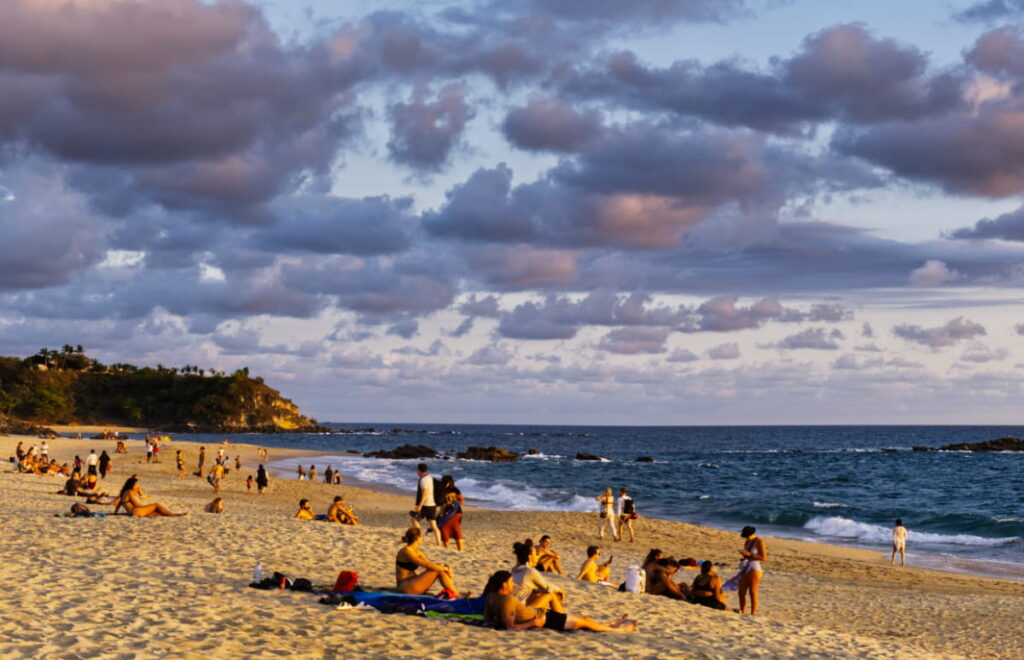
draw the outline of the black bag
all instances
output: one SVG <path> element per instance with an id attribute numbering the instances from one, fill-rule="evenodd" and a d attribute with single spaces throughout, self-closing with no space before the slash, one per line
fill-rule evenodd
<path id="1" fill-rule="evenodd" d="M 291 590 L 305 592 L 313 592 L 313 587 L 312 582 L 308 579 L 304 578 L 296 578 L 290 587 Z"/>
<path id="2" fill-rule="evenodd" d="M 446 505 L 444 489 L 441 480 L 433 477 L 433 493 L 434 501 L 433 505 L 442 508 Z"/>
<path id="3" fill-rule="evenodd" d="M 623 515 L 632 515 L 636 513 L 635 504 L 634 500 L 631 498 L 626 498 L 623 503 Z"/>

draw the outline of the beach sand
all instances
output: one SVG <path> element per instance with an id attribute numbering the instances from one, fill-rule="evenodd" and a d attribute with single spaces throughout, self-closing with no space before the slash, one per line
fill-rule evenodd
<path id="1" fill-rule="evenodd" d="M 290 479 L 273 479 L 267 495 L 246 494 L 243 476 L 256 471 L 255 447 L 233 444 L 226 453 L 243 457 L 243 471 L 230 473 L 221 492 L 227 512 L 223 516 L 201 513 L 214 494 L 205 480 L 192 476 L 177 481 L 174 450 L 186 449 L 188 469 L 194 472 L 198 446 L 180 441 L 162 445 L 162 464 L 145 464 L 141 441 L 130 441 L 128 456 L 113 454 L 113 441 L 59 439 L 50 441 L 50 455 L 62 462 L 105 448 L 113 458 L 113 470 L 102 486 L 115 494 L 126 477 L 136 472 L 150 499 L 191 515 L 181 518 L 138 519 L 124 515 L 89 520 L 55 518 L 53 514 L 68 511 L 72 499 L 55 494 L 64 479 L 17 474 L 7 467 L 0 471 L 0 510 L 5 528 L 0 541 L 0 657 L 95 658 L 402 657 L 515 658 L 521 657 L 612 658 L 1024 658 L 1024 584 L 915 568 L 892 568 L 882 553 L 769 538 L 759 616 L 749 617 L 555 577 L 552 581 L 567 592 L 567 611 L 603 619 L 626 613 L 642 622 L 638 634 L 559 633 L 550 631 L 502 632 L 418 617 L 336 609 L 318 603 L 318 596 L 298 592 L 248 589 L 254 563 L 260 557 L 266 576 L 277 571 L 330 586 L 340 570 L 357 570 L 364 588 L 394 587 L 394 559 L 412 498 Z M 470 510 L 465 513 L 466 553 L 423 545 L 428 557 L 453 565 L 458 587 L 479 593 L 489 573 L 510 566 L 512 541 L 550 533 L 569 573 L 579 568 L 586 546 L 595 542 L 596 514 Z M 648 549 L 655 546 L 677 557 L 697 557 L 735 564 L 741 542 L 737 533 L 674 522 L 640 518 L 637 544 L 603 542 L 604 555 L 614 554 L 613 581 L 622 581 L 626 566 L 639 562 Z M 339 492 L 354 506 L 364 525 L 356 528 L 292 520 L 299 498 L 309 498 L 319 514 Z M 28 447 L 37 439 L 0 436 L 0 456 L 11 456 L 19 439 Z M 316 453 L 270 448 L 271 460 Z M 207 467 L 218 447 L 207 446 Z M 93 511 L 109 512 L 112 507 L 92 506 Z"/>

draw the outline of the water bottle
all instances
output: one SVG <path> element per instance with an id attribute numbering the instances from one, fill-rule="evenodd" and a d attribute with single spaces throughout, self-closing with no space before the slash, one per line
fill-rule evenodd
<path id="1" fill-rule="evenodd" d="M 258 558 L 253 570 L 253 584 L 258 584 L 262 582 L 262 578 L 263 568 L 260 560 Z"/>

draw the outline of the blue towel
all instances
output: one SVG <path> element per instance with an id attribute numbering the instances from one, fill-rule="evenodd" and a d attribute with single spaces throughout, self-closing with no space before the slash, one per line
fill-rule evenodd
<path id="1" fill-rule="evenodd" d="M 332 592 L 334 595 L 344 597 L 347 602 L 350 598 L 354 603 L 365 603 L 383 612 L 392 613 L 399 612 L 412 614 L 426 612 L 434 612 L 456 614 L 483 614 L 485 600 L 484 596 L 473 598 L 448 600 L 426 595 L 415 595 L 381 592 L 348 591 L 350 592 Z"/>

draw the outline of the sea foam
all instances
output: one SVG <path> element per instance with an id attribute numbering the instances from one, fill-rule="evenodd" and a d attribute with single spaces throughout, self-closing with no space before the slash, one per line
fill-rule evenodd
<path id="1" fill-rule="evenodd" d="M 861 522 L 837 516 L 831 517 L 814 517 L 805 524 L 804 528 L 820 536 L 848 539 L 863 543 L 878 544 L 890 544 L 892 537 L 892 531 L 890 527 Z M 915 531 L 911 528 L 908 532 L 908 544 L 918 543 L 924 545 L 953 545 L 995 547 L 1018 543 L 1021 539 L 1017 537 L 989 538 L 963 534 L 949 535 Z"/>

